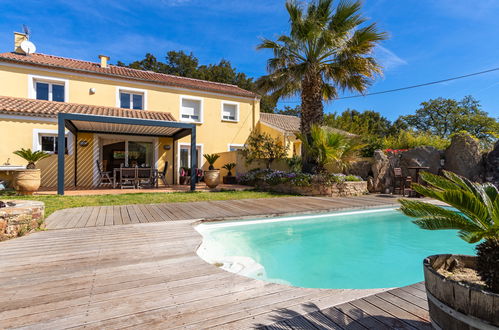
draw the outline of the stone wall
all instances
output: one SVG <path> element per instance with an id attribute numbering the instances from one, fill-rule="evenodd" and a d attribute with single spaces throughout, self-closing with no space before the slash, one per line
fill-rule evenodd
<path id="1" fill-rule="evenodd" d="M 24 235 L 40 228 L 43 226 L 44 213 L 45 209 L 44 203 L 35 201 L 28 201 L 16 200 L 8 201 L 4 200 L 3 202 L 7 204 L 14 203 L 15 205 L 0 208 L 0 241 Z"/>
<path id="2" fill-rule="evenodd" d="M 259 183 L 256 187 L 261 190 L 301 195 L 306 196 L 320 196 L 337 197 L 358 196 L 363 195 L 368 193 L 366 181 L 346 181 L 348 182 L 338 183 L 330 185 L 313 184 L 309 186 L 299 186 L 288 184 L 282 184 L 272 185 L 264 183 Z"/>

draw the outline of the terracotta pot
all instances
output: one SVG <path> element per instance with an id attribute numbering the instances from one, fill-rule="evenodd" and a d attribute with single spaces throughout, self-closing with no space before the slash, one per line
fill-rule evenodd
<path id="1" fill-rule="evenodd" d="M 17 192 L 22 195 L 31 195 L 40 188 L 41 180 L 41 169 L 27 169 L 21 170 L 16 172 L 14 180 L 14 186 Z"/>
<path id="2" fill-rule="evenodd" d="M 456 262 L 470 268 L 474 268 L 476 263 L 476 257 L 463 255 L 436 255 L 426 258 L 424 262 L 424 267 L 425 283 L 428 300 L 430 318 L 434 329 L 496 329 L 499 325 L 499 315 L 497 312 L 497 301 L 499 301 L 499 294 L 495 294 L 484 290 L 479 287 L 445 278 L 445 277 L 437 272 L 443 265 L 447 265 L 451 263 Z"/>
<path id="3" fill-rule="evenodd" d="M 204 176 L 204 180 L 207 186 L 212 189 L 215 188 L 219 185 L 220 181 L 220 170 L 207 170 L 203 172 Z"/>

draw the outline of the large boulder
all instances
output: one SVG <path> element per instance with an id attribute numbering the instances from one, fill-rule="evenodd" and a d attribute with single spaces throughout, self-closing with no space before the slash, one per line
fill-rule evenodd
<path id="1" fill-rule="evenodd" d="M 355 175 L 359 176 L 365 180 L 370 176 L 372 175 L 372 167 L 373 159 L 371 158 L 365 158 L 351 163 L 347 169 L 346 172 L 348 174 Z"/>
<path id="2" fill-rule="evenodd" d="M 384 193 L 386 189 L 392 185 L 393 176 L 393 172 L 390 160 L 386 154 L 381 150 L 376 150 L 374 153 L 374 160 L 372 165 L 373 179 L 372 186 L 373 192 L 382 192 Z"/>
<path id="3" fill-rule="evenodd" d="M 399 167 L 401 167 L 405 176 L 413 176 L 415 175 L 414 171 L 407 168 L 411 167 L 429 167 L 428 171 L 437 175 L 441 166 L 441 152 L 437 149 L 433 147 L 429 146 L 424 146 L 411 149 L 401 153 L 400 158 Z"/>
<path id="4" fill-rule="evenodd" d="M 464 133 L 458 133 L 452 137 L 450 146 L 445 151 L 445 162 L 444 169 L 450 171 L 474 181 L 479 181 L 482 168 L 482 159 L 483 159 L 478 141 L 469 135 Z"/>
<path id="5" fill-rule="evenodd" d="M 490 152 L 484 157 L 484 173 L 483 177 L 484 181 L 494 183 L 499 188 L 499 139 L 495 144 L 494 149 Z"/>

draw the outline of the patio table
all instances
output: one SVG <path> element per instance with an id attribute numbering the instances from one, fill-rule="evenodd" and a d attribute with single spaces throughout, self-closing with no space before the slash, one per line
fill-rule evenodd
<path id="1" fill-rule="evenodd" d="M 118 180 L 121 168 L 114 168 L 113 171 L 113 188 L 117 188 L 117 180 Z M 146 168 L 140 167 L 140 169 L 148 170 L 152 170 L 152 176 L 156 178 L 158 170 L 155 168 L 154 168 L 144 167 Z"/>

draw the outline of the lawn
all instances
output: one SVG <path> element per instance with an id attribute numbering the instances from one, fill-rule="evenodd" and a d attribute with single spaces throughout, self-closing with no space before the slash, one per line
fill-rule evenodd
<path id="1" fill-rule="evenodd" d="M 77 196 L 61 196 L 55 195 L 33 196 L 2 196 L 0 193 L 0 198 L 7 199 L 24 199 L 35 200 L 44 202 L 46 207 L 45 214 L 47 216 L 59 209 L 87 206 L 122 205 L 131 204 L 149 204 L 179 202 L 189 202 L 219 200 L 230 200 L 254 198 L 264 198 L 281 197 L 286 195 L 268 192 L 250 191 L 222 191 L 220 192 L 187 192 L 165 193 L 141 193 L 127 194 L 105 195 Z"/>

